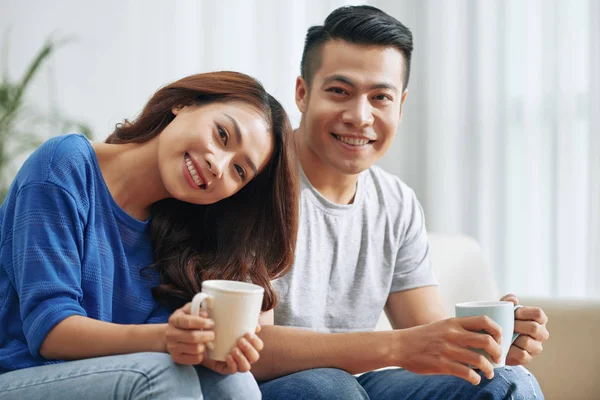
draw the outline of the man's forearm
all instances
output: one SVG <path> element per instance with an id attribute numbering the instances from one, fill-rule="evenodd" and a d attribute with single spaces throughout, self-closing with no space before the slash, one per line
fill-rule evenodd
<path id="1" fill-rule="evenodd" d="M 129 325 L 123 325 L 100 321 L 81 316 L 71 316 L 60 322 L 49 332 L 40 349 L 40 355 L 45 358 L 52 359 L 72 360 L 111 355 L 141 352 L 166 352 L 164 336 L 167 324 Z"/>
<path id="2" fill-rule="evenodd" d="M 260 356 L 260 360 L 252 366 L 252 372 L 257 380 L 261 381 L 270 379 L 307 369 L 326 367 L 342 369 L 352 374 L 361 373 L 388 366 L 394 365 L 393 352 L 396 333 L 395 331 L 344 333 L 321 333 L 295 328 L 269 325 L 263 327 L 259 335 L 265 344 Z"/>

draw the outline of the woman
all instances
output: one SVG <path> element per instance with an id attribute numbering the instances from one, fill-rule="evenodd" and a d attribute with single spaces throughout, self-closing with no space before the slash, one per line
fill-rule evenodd
<path id="1" fill-rule="evenodd" d="M 120 124 L 104 143 L 89 143 L 81 134 L 56 137 L 43 144 L 22 166 L 0 210 L 0 398 L 202 398 L 261 397 L 249 370 L 263 344 L 255 334 L 242 338 L 224 363 L 204 358 L 205 343 L 214 339 L 213 322 L 204 316 L 191 316 L 188 303 L 206 278 L 248 280 L 265 287 L 263 310 L 273 309 L 277 299 L 269 280 L 286 272 L 292 262 L 297 226 L 297 167 L 292 155 L 291 127 L 282 106 L 255 80 L 240 73 L 222 72 L 189 76 L 158 90 L 135 121 Z"/>

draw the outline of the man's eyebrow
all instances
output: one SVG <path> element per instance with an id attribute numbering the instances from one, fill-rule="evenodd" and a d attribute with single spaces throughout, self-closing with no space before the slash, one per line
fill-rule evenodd
<path id="1" fill-rule="evenodd" d="M 324 86 L 330 83 L 336 82 L 340 82 L 352 87 L 355 88 L 356 86 L 350 79 L 342 75 L 332 75 L 325 78 L 322 84 L 322 86 Z"/>
<path id="2" fill-rule="evenodd" d="M 330 83 L 335 82 L 340 82 L 345 84 L 355 89 L 357 86 L 352 80 L 342 75 L 332 75 L 326 78 L 325 78 L 322 85 L 324 86 Z M 368 90 L 379 89 L 386 89 L 391 90 L 397 93 L 400 93 L 396 86 L 391 83 L 387 82 L 382 82 L 371 85 Z"/>
<path id="3" fill-rule="evenodd" d="M 234 127 L 234 134 L 236 138 L 236 141 L 239 147 L 242 143 L 242 137 L 240 128 L 238 123 L 237 120 L 228 114 L 223 114 L 228 118 L 229 118 L 232 123 Z M 247 154 L 245 160 L 252 170 L 254 174 L 254 176 L 256 176 L 258 172 L 258 170 L 255 164 L 250 158 Z"/>

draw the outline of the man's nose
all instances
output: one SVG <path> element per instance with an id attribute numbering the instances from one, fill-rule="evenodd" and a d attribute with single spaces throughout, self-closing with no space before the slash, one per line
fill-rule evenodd
<path id="1" fill-rule="evenodd" d="M 373 108 L 371 104 L 367 98 L 361 97 L 355 100 L 352 105 L 342 114 L 342 122 L 350 124 L 357 128 L 362 128 L 367 127 L 372 125 L 374 121 L 373 112 L 372 114 Z"/>

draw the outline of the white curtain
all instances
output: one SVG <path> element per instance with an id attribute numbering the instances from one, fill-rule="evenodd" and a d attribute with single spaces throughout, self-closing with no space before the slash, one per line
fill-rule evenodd
<path id="1" fill-rule="evenodd" d="M 409 25 L 415 36 L 415 50 L 408 102 L 399 137 L 383 165 L 401 176 L 415 188 L 424 205 L 430 230 L 466 234 L 476 237 L 482 244 L 495 270 L 501 289 L 527 295 L 580 297 L 600 294 L 600 216 L 600 143 L 598 65 L 600 13 L 597 0 L 480 1 L 444 1 L 426 0 L 410 2 L 379 1 L 375 3 Z"/>
<path id="2" fill-rule="evenodd" d="M 411 28 L 416 39 L 412 75 L 400 135 L 381 164 L 414 187 L 426 211 L 429 230 L 472 235 L 481 242 L 496 273 L 501 289 L 525 295 L 558 296 L 597 296 L 600 292 L 600 60 L 600 2 L 593 0 L 495 0 L 376 0 L 366 1 L 390 13 Z M 17 78 L 48 34 L 75 39 L 57 50 L 30 92 L 29 101 L 42 110 L 57 111 L 88 122 L 98 140 L 104 138 L 118 121 L 134 116 L 157 87 L 182 76 L 202 71 L 232 69 L 256 76 L 284 104 L 296 125 L 300 121 L 293 94 L 306 28 L 322 21 L 331 10 L 354 1 L 231 0 L 209 1 L 181 0 L 174 1 L 144 0 L 85 2 L 71 0 L 17 2 L 0 0 L 0 32 L 10 51 L 0 53 L 0 65 Z"/>

